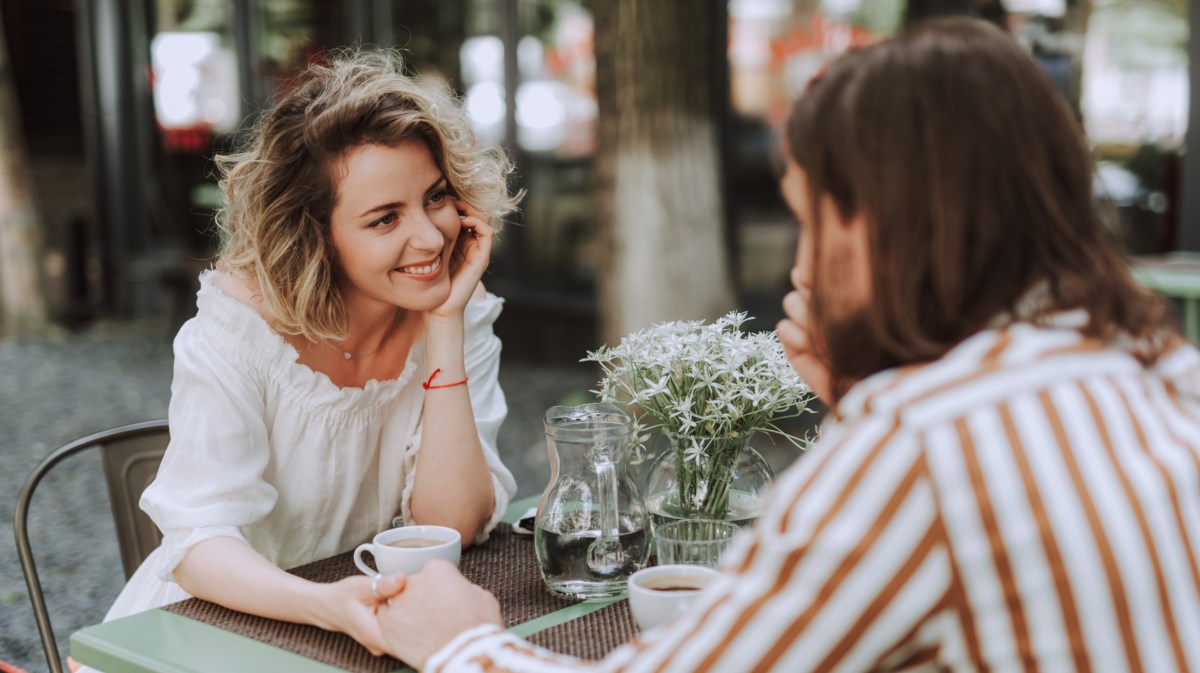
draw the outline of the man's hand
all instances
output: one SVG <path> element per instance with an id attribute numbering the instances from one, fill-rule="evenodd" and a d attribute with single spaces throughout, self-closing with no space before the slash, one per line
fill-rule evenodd
<path id="1" fill-rule="evenodd" d="M 492 594 L 465 579 L 454 565 L 442 560 L 433 560 L 426 564 L 421 572 L 398 581 L 399 593 L 389 597 L 388 603 L 381 606 L 377 614 L 381 630 L 389 652 L 415 668 L 422 669 L 426 660 L 460 633 L 483 624 L 501 624 L 501 614 L 498 602 Z"/>
<path id="2" fill-rule="evenodd" d="M 385 652 L 385 642 L 373 614 L 383 606 L 385 597 L 403 591 L 403 578 L 381 577 L 376 586 L 378 595 L 372 589 L 372 579 L 365 576 L 355 575 L 331 584 L 322 585 L 321 604 L 325 623 L 321 624 L 324 628 L 343 632 L 351 636 L 377 657 Z"/>
<path id="3" fill-rule="evenodd" d="M 799 375 L 822 401 L 828 404 L 832 402 L 832 390 L 831 377 L 828 367 L 817 355 L 816 338 L 811 323 L 810 309 L 811 303 L 811 290 L 808 284 L 803 282 L 799 268 L 793 268 L 791 275 L 794 290 L 786 295 L 783 301 L 783 307 L 787 317 L 779 322 L 776 329 L 784 348 L 786 356 Z"/>

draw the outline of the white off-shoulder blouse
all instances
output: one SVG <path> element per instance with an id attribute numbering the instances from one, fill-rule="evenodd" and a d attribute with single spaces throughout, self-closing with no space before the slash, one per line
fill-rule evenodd
<path id="1" fill-rule="evenodd" d="M 325 375 L 297 362 L 298 352 L 272 329 L 255 310 L 222 293 L 215 285 L 216 271 L 206 271 L 200 278 L 197 315 L 183 326 L 174 343 L 175 364 L 169 413 L 171 440 L 156 478 L 142 496 L 141 505 L 165 535 L 162 542 L 131 578 L 105 618 L 113 619 L 189 597 L 173 580 L 173 571 L 191 545 L 219 535 L 242 539 L 279 568 L 289 568 L 349 550 L 389 526 L 397 515 L 411 521 L 409 506 L 422 427 L 424 339 L 414 345 L 404 371 L 396 380 L 370 381 L 362 388 L 339 388 Z M 501 344 L 491 328 L 501 310 L 502 300 L 490 294 L 467 304 L 465 318 L 465 362 L 471 401 L 483 451 L 493 478 L 496 510 L 477 541 L 485 540 L 517 490 L 514 479 L 499 458 L 495 440 L 508 409 L 497 379 Z"/>

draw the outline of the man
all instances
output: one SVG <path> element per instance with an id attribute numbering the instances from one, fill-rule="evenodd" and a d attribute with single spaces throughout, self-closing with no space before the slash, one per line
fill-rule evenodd
<path id="1" fill-rule="evenodd" d="M 1200 355 L 1177 335 L 1164 302 L 1137 286 L 1093 208 L 1089 149 L 1067 106 L 1032 60 L 1006 34 L 980 21 L 949 19 L 932 22 L 904 37 L 850 53 L 832 64 L 796 104 L 788 122 L 783 193 L 803 229 L 779 335 L 796 369 L 833 408 L 817 447 L 778 479 L 766 513 L 725 559 L 722 578 L 687 613 L 593 665 L 599 671 L 1135 670 L 1200 672 Z M 443 564 L 385 587 L 399 593 L 378 614 L 391 650 L 428 671 L 567 671 L 590 666 L 534 648 L 500 629 L 496 601 Z"/>

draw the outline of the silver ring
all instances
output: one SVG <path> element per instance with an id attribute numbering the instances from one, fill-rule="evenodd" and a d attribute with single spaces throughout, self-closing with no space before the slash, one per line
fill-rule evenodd
<path id="1" fill-rule="evenodd" d="M 379 574 L 374 577 L 372 581 L 371 588 L 372 592 L 374 596 L 377 600 L 386 601 L 378 592 L 378 584 L 383 575 Z"/>
<path id="2" fill-rule="evenodd" d="M 460 220 L 465 220 L 466 218 L 466 216 L 464 215 L 460 215 L 458 216 Z"/>

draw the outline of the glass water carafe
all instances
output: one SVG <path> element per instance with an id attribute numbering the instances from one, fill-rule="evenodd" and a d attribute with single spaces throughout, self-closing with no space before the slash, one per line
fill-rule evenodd
<path id="1" fill-rule="evenodd" d="M 552 593 L 573 598 L 601 598 L 625 594 L 627 577 L 647 563 L 651 540 L 649 520 L 643 500 L 626 471 L 635 436 L 633 419 L 609 403 L 577 406 L 556 406 L 546 411 L 545 426 L 551 462 L 551 478 L 539 504 L 535 532 L 535 547 L 543 579 Z"/>

